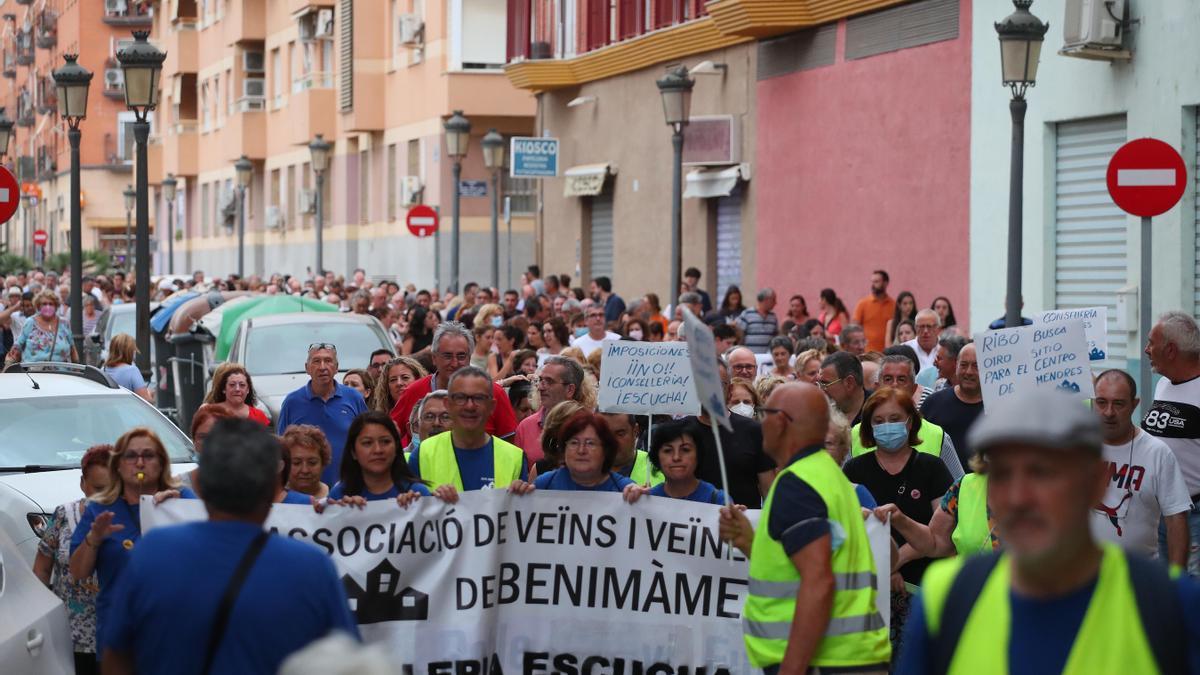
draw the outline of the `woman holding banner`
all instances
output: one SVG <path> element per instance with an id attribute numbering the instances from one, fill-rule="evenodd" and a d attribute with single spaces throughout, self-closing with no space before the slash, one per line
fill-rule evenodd
<path id="1" fill-rule="evenodd" d="M 620 492 L 630 504 L 649 491 L 628 478 L 611 470 L 620 446 L 603 416 L 588 410 L 581 410 L 567 420 L 557 435 L 562 441 L 564 465 L 537 477 L 533 484 L 536 489 L 576 491 Z M 514 492 L 525 493 L 519 486 Z"/>
<path id="2" fill-rule="evenodd" d="M 656 428 L 648 458 L 654 467 L 660 470 L 666 480 L 650 489 L 649 495 L 720 505 L 725 503 L 725 493 L 708 482 L 701 480 L 696 476 L 701 461 L 695 438 L 704 431 L 693 420 L 684 420 L 667 423 Z"/>
<path id="3" fill-rule="evenodd" d="M 342 504 L 362 506 L 367 502 L 394 498 L 401 507 L 406 507 L 422 496 L 431 496 L 429 490 L 407 465 L 400 450 L 402 446 L 400 435 L 389 415 L 378 411 L 369 411 L 359 415 L 350 425 L 340 468 L 340 480 L 329 492 L 329 499 Z"/>

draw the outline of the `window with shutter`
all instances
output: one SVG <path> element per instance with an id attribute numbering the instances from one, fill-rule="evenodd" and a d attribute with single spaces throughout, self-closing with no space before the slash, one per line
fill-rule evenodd
<path id="1" fill-rule="evenodd" d="M 586 32 L 588 51 L 605 46 L 609 41 L 609 0 L 587 0 L 587 25 Z"/>
<path id="2" fill-rule="evenodd" d="M 507 41 L 506 55 L 508 61 L 530 57 L 529 51 L 531 16 L 531 0 L 508 0 Z"/>
<path id="3" fill-rule="evenodd" d="M 353 90 L 353 0 L 340 0 L 339 63 L 339 111 L 352 111 L 354 99 Z"/>
<path id="4" fill-rule="evenodd" d="M 645 30 L 644 24 L 645 10 L 645 0 L 618 0 L 618 10 L 619 38 L 623 40 L 642 34 Z"/>
<path id="5" fill-rule="evenodd" d="M 654 21 L 653 28 L 657 29 L 669 26 L 677 22 L 682 15 L 680 4 L 685 0 L 652 0 L 654 4 L 654 11 L 653 15 Z"/>

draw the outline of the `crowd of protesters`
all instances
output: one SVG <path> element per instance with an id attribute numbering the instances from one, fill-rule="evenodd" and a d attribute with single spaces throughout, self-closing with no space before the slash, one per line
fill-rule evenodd
<path id="1" fill-rule="evenodd" d="M 801 479 L 775 480 L 797 448 L 778 449 L 788 439 L 814 433 L 854 487 L 861 509 L 893 525 L 891 653 L 898 654 L 910 600 L 932 559 L 1003 549 L 987 498 L 987 463 L 972 449 L 972 429 L 985 412 L 975 348 L 944 296 L 922 304 L 907 290 L 892 298 L 886 270 L 872 272 L 867 294 L 850 309 L 832 289 L 823 289 L 812 310 L 800 294 L 779 308 L 776 291 L 765 287 L 748 300 L 732 285 L 717 304 L 699 285 L 701 273 L 689 268 L 676 307 L 665 307 L 654 293 L 629 301 L 616 295 L 608 277 L 593 278 L 585 289 L 533 266 L 518 289 L 503 292 L 469 283 L 458 296 L 366 279 L 366 274 L 210 280 L 201 273 L 160 291 L 216 288 L 307 295 L 380 320 L 395 344 L 362 363 L 340 364 L 336 344 L 314 343 L 307 351 L 308 382 L 288 396 L 273 422 L 256 407 L 251 376 L 238 364 L 221 364 L 190 429 L 201 468 L 172 477 L 166 453 L 151 431 L 136 429 L 84 455 L 83 501 L 58 508 L 39 553 L 38 572 L 68 604 L 81 673 L 109 646 L 117 658 L 134 658 L 142 638 L 111 604 L 128 566 L 146 567 L 138 557 L 140 495 L 208 499 L 207 465 L 217 437 L 246 422 L 266 434 L 259 444 L 279 457 L 280 467 L 266 503 L 312 504 L 317 510 L 391 499 L 404 509 L 420 498 L 456 502 L 464 491 L 502 488 L 520 496 L 536 490 L 615 492 L 631 503 L 648 496 L 760 509 L 771 492 L 772 534 L 790 555 L 829 531 L 820 496 Z M 1134 379 L 1120 369 L 1097 373 L 1093 410 L 1110 476 L 1101 502 L 1092 505 L 1092 535 L 1197 575 L 1200 560 L 1200 330 L 1191 315 L 1172 311 L 1156 324 L 1145 352 L 1162 380 L 1146 398 L 1141 425 L 1131 418 L 1141 400 Z M 684 306 L 712 327 L 732 430 L 719 429 L 723 453 L 714 444 L 710 416 L 645 418 L 596 410 L 604 340 L 680 341 Z M 5 280 L 11 287 L 0 323 L 14 357 L 66 358 L 57 339 L 65 296 L 54 277 L 37 274 Z M 128 300 L 125 280 L 113 275 L 86 288 L 93 309 Z M 749 549 L 735 510 L 723 512 L 722 533 Z M 802 396 L 780 386 L 801 382 L 825 396 Z M 770 401 L 795 397 L 802 420 Z M 310 626 L 346 627 L 337 612 Z M 245 515 L 259 506 L 223 504 Z"/>

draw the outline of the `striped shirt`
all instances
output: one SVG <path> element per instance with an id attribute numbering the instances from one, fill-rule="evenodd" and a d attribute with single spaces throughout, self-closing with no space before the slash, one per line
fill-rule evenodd
<path id="1" fill-rule="evenodd" d="M 769 344 L 772 338 L 778 334 L 778 321 L 774 313 L 769 313 L 764 316 L 756 308 L 745 310 L 736 321 L 737 325 L 744 333 L 743 344 L 756 354 L 769 354 Z"/>

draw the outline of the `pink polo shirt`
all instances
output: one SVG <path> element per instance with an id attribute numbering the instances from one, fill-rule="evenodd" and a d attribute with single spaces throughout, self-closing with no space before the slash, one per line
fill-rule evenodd
<path id="1" fill-rule="evenodd" d="M 523 449 L 530 464 L 541 460 L 544 456 L 541 444 L 541 437 L 545 414 L 544 408 L 535 413 L 528 416 L 518 424 L 516 432 L 512 440 L 513 444 Z"/>

